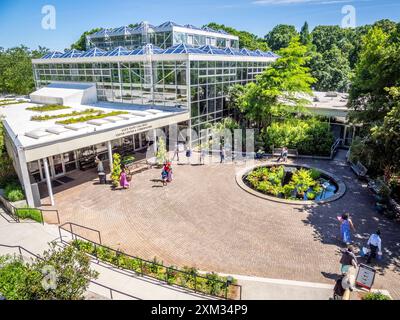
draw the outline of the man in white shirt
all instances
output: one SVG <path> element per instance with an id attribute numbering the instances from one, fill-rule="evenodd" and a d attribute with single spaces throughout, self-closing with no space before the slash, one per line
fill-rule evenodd
<path id="1" fill-rule="evenodd" d="M 380 234 L 381 234 L 380 230 L 377 230 L 376 233 L 372 234 L 369 239 L 367 245 L 369 245 L 371 251 L 369 253 L 367 262 L 368 264 L 371 263 L 372 258 L 376 258 L 376 256 L 377 252 L 381 253 L 381 241 Z"/>

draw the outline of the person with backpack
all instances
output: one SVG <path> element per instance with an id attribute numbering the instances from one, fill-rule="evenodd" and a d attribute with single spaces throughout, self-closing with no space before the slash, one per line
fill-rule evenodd
<path id="1" fill-rule="evenodd" d="M 372 259 L 377 257 L 377 252 L 379 256 L 380 255 L 382 254 L 381 247 L 381 242 L 382 242 L 380 237 L 381 233 L 380 230 L 378 230 L 373 234 L 371 235 L 367 243 L 370 249 L 370 251 L 368 255 L 367 263 L 370 264 L 372 260 Z"/>
<path id="2" fill-rule="evenodd" d="M 341 269 L 340 270 L 342 275 L 343 275 L 347 274 L 351 266 L 352 267 L 357 268 L 358 266 L 357 258 L 356 257 L 353 251 L 354 251 L 352 246 L 350 244 L 346 249 L 342 251 L 342 256 L 340 261 L 341 267 Z"/>

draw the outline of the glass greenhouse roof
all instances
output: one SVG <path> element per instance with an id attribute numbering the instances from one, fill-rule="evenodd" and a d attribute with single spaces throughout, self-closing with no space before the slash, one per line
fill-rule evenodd
<path id="1" fill-rule="evenodd" d="M 279 56 L 270 51 L 266 52 L 260 50 L 252 51 L 245 48 L 238 50 L 231 48 L 221 49 L 209 45 L 201 47 L 196 47 L 185 44 L 179 44 L 166 49 L 162 49 L 151 44 L 150 44 L 141 48 L 133 50 L 129 50 L 120 46 L 108 52 L 98 48 L 93 48 L 85 52 L 83 52 L 76 50 L 71 50 L 64 53 L 58 52 L 51 52 L 44 55 L 41 59 L 73 58 L 93 57 L 106 56 L 110 57 L 115 56 L 144 55 L 149 51 L 153 54 L 197 54 L 235 56 L 248 56 L 261 57 L 278 58 Z"/>
<path id="2" fill-rule="evenodd" d="M 111 51 L 106 52 L 104 55 L 105 56 L 116 56 L 129 55 L 129 54 L 131 51 L 123 47 L 119 46 Z"/>
<path id="3" fill-rule="evenodd" d="M 95 47 L 81 54 L 79 57 L 89 57 L 104 56 L 107 52 L 96 47 Z"/>
<path id="4" fill-rule="evenodd" d="M 79 51 L 79 50 L 74 49 L 69 51 L 68 51 L 61 55 L 60 58 L 73 58 L 81 56 L 84 52 L 83 51 Z"/>
<path id="5" fill-rule="evenodd" d="M 188 53 L 197 54 L 204 54 L 205 52 L 200 49 L 189 45 L 183 44 L 179 44 L 162 51 L 162 54 L 190 54 Z"/>
<path id="6" fill-rule="evenodd" d="M 216 47 L 208 45 L 198 48 L 201 50 L 209 54 L 217 55 L 216 54 L 226 55 L 226 52 L 222 49 L 220 49 Z"/>
<path id="7" fill-rule="evenodd" d="M 61 57 L 61 56 L 63 53 L 55 51 L 51 52 L 50 52 L 46 54 L 41 58 L 44 59 L 50 59 L 57 58 Z"/>
<path id="8" fill-rule="evenodd" d="M 92 34 L 87 37 L 90 38 L 102 38 L 116 36 L 133 34 L 142 32 L 146 26 L 151 30 L 155 32 L 159 31 L 163 31 L 171 29 L 174 27 L 181 27 L 196 30 L 201 30 L 209 32 L 218 33 L 226 35 L 230 34 L 223 30 L 217 30 L 206 26 L 201 28 L 189 24 L 185 25 L 180 25 L 172 21 L 168 21 L 156 26 L 143 22 L 139 23 L 135 28 L 131 28 L 127 26 L 117 27 L 119 28 L 102 29 L 97 32 Z"/>

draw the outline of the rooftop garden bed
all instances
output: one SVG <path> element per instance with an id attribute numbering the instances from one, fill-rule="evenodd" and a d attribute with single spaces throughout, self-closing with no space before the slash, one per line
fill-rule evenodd
<path id="1" fill-rule="evenodd" d="M 100 114 L 104 113 L 100 110 L 92 109 L 86 109 L 82 111 L 74 111 L 69 113 L 54 115 L 34 116 L 31 117 L 31 120 L 34 121 L 45 121 L 54 119 L 58 119 L 72 117 L 85 115 L 96 114 Z"/>
<path id="2" fill-rule="evenodd" d="M 128 112 L 120 111 L 114 111 L 112 112 L 106 113 L 100 112 L 96 114 L 92 114 L 85 116 L 74 118 L 68 119 L 61 121 L 57 121 L 57 124 L 61 124 L 66 125 L 77 123 L 84 122 L 97 119 L 101 119 L 113 116 L 116 116 L 124 114 L 128 114 Z"/>
<path id="3" fill-rule="evenodd" d="M 12 105 L 19 104 L 27 103 L 24 101 L 18 101 L 2 100 L 4 101 L 0 101 L 0 107 Z"/>
<path id="4" fill-rule="evenodd" d="M 26 108 L 26 110 L 38 112 L 56 111 L 59 110 L 69 109 L 72 107 L 66 106 L 53 104 L 51 105 L 46 105 L 42 106 L 30 107 Z"/>

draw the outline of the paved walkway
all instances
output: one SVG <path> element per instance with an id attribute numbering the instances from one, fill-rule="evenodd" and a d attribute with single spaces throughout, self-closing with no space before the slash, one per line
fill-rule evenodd
<path id="1" fill-rule="evenodd" d="M 376 214 L 374 210 L 374 200 L 366 185 L 359 182 L 348 166 L 342 161 L 324 161 L 302 160 L 297 163 L 304 163 L 330 172 L 343 179 L 347 186 L 347 194 L 339 201 L 319 206 L 286 205 L 258 198 L 247 193 L 237 186 L 235 179 L 236 167 L 232 165 L 195 166 L 174 164 L 174 182 L 165 188 L 159 181 L 160 170 L 153 169 L 134 175 L 130 190 L 112 191 L 109 185 L 99 185 L 94 179 L 59 192 L 56 188 L 55 200 L 63 222 L 75 222 L 100 230 L 104 243 L 134 255 L 149 259 L 156 257 L 167 264 L 181 266 L 193 266 L 201 270 L 319 283 L 332 284 L 338 275 L 341 244 L 338 240 L 339 228 L 336 217 L 345 212 L 350 213 L 357 230 L 354 238 L 357 246 L 365 245 L 369 235 L 379 227 L 383 233 L 384 260 L 377 265 L 378 273 L 375 288 L 388 289 L 395 298 L 400 298 L 400 275 L 399 271 L 400 239 L 400 225 Z"/>
<path id="2" fill-rule="evenodd" d="M 90 283 L 88 297 L 94 299 L 110 298 L 110 290 L 99 285 L 104 285 L 113 289 L 144 300 L 154 299 L 159 300 L 196 300 L 205 299 L 204 296 L 192 294 L 179 288 L 173 288 L 164 284 L 149 278 L 138 277 L 130 273 L 123 272 L 109 265 L 100 263 L 92 262 L 92 268 L 99 272 L 99 277 L 94 281 L 99 284 Z M 27 222 L 17 223 L 11 222 L 0 206 L 0 244 L 12 246 L 21 246 L 26 249 L 35 254 L 39 254 L 48 249 L 48 243 L 54 241 L 58 242 L 59 238 L 58 228 L 54 226 Z M 10 249 L 0 246 L 0 254 L 14 254 L 19 252 L 14 249 Z M 132 298 L 117 292 L 113 292 L 113 299 L 132 299 Z M 28 259 L 32 257 L 24 253 Z"/>

